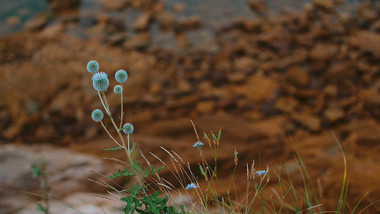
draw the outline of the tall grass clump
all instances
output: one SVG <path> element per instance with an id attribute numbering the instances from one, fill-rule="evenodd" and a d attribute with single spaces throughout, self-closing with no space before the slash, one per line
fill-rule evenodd
<path id="1" fill-rule="evenodd" d="M 196 138 L 196 142 L 192 145 L 194 152 L 199 154 L 200 160 L 196 168 L 188 162 L 184 160 L 175 151 L 160 147 L 168 155 L 165 160 L 153 153 L 149 155 L 162 165 L 157 167 L 153 166 L 146 156 L 136 148 L 136 144 L 131 139 L 135 129 L 131 121 L 124 121 L 124 86 L 128 78 L 127 72 L 121 69 L 116 72 L 114 77 L 118 84 L 113 87 L 113 91 L 120 99 L 120 110 L 118 118 L 112 111 L 107 100 L 107 93 L 110 82 L 106 73 L 99 71 L 99 64 L 93 60 L 87 64 L 87 69 L 92 75 L 92 84 L 100 100 L 99 109 L 93 110 L 91 116 L 93 120 L 101 125 L 115 144 L 103 150 L 111 152 L 121 150 L 125 152 L 126 160 L 111 159 L 124 167 L 108 176 L 104 175 L 104 180 L 95 182 L 112 190 L 111 195 L 123 203 L 123 213 L 152 213 L 157 214 L 166 213 L 170 214 L 183 213 L 322 213 L 326 212 L 321 204 L 313 181 L 301 156 L 296 149 L 296 159 L 299 171 L 303 184 L 303 189 L 296 188 L 289 174 L 284 175 L 282 165 L 278 170 L 270 170 L 269 167 L 257 169 L 254 160 L 250 163 L 243 163 L 246 173 L 245 178 L 236 178 L 239 160 L 237 149 L 231 152 L 231 159 L 233 166 L 230 172 L 230 177 L 227 183 L 219 178 L 220 172 L 218 159 L 220 150 L 222 131 L 206 133 L 200 138 L 195 125 L 192 123 Z M 346 203 L 348 188 L 347 165 L 346 159 L 340 144 L 333 134 L 342 153 L 345 168 L 340 196 L 337 200 L 337 209 L 332 213 L 348 213 Z M 114 185 L 113 178 L 128 177 L 133 184 L 126 188 Z M 272 194 L 268 194 L 266 188 L 270 182 L 270 175 L 275 176 L 279 189 L 272 189 Z M 158 173 L 165 168 L 170 172 L 175 179 L 176 183 L 171 183 Z M 245 191 L 237 190 L 236 181 L 246 183 Z M 184 196 L 191 196 L 191 200 L 176 202 L 175 198 L 187 198 Z M 361 201 L 349 212 L 354 213 Z M 108 128 L 106 124 L 112 124 Z M 211 154 L 211 158 L 205 154 Z"/>

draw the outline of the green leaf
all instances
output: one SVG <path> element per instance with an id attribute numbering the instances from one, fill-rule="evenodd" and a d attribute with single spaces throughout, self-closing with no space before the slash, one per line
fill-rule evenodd
<path id="1" fill-rule="evenodd" d="M 104 149 L 106 151 L 115 151 L 120 150 L 125 148 L 122 147 L 112 147 Z"/>
<path id="2" fill-rule="evenodd" d="M 42 204 L 38 203 L 37 206 L 36 210 L 42 212 L 43 213 L 47 213 L 47 210 Z"/>
<path id="3" fill-rule="evenodd" d="M 218 133 L 218 139 L 217 137 L 218 143 L 220 141 L 222 132 L 221 133 L 221 128 Z"/>
<path id="4" fill-rule="evenodd" d="M 132 147 L 130 152 L 131 154 L 134 150 L 136 146 L 136 145 L 132 140 Z"/>
<path id="5" fill-rule="evenodd" d="M 128 168 L 125 168 L 125 169 L 124 173 L 123 171 L 119 169 L 118 172 L 118 174 L 113 173 L 113 175 L 111 176 L 106 177 L 110 179 L 112 178 L 125 177 L 123 176 L 127 177 L 129 176 L 133 176 L 136 174 L 132 171 L 133 172 L 129 172 Z"/>
<path id="6" fill-rule="evenodd" d="M 206 173 L 201 165 L 199 165 L 200 171 L 203 176 L 206 176 Z"/>
<path id="7" fill-rule="evenodd" d="M 40 168 L 41 167 L 34 166 L 32 167 L 33 173 L 33 178 L 35 178 L 40 177 L 43 173 Z"/>

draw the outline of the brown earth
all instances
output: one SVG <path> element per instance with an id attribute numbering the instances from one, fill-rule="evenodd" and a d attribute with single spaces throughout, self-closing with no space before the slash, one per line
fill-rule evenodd
<path id="1" fill-rule="evenodd" d="M 101 107 L 91 83 L 91 76 L 86 70 L 86 63 L 93 59 L 98 61 L 102 70 L 112 76 L 117 69 L 128 70 L 129 78 L 125 86 L 126 120 L 133 123 L 135 127 L 133 139 L 145 154 L 153 152 L 165 161 L 167 156 L 160 146 L 176 151 L 195 168 L 200 160 L 192 144 L 197 140 L 189 120 L 194 121 L 200 133 L 223 129 L 220 157 L 221 177 L 223 182 L 228 179 L 233 165 L 233 151 L 235 147 L 239 153 L 239 167 L 236 174 L 245 179 L 245 164 L 255 161 L 257 169 L 270 167 L 271 180 L 266 190 L 273 195 L 273 189 L 278 189 L 276 175 L 279 164 L 286 166 L 295 184 L 302 189 L 302 180 L 298 171 L 292 139 L 301 155 L 321 196 L 320 200 L 324 210 L 332 210 L 336 207 L 340 192 L 343 173 L 343 159 L 330 133 L 337 135 L 347 157 L 350 186 L 347 203 L 352 207 L 364 194 L 368 193 L 359 210 L 373 201 L 374 205 L 367 209 L 368 213 L 379 213 L 380 185 L 380 122 L 380 86 L 379 71 L 380 47 L 379 8 L 368 3 L 359 7 L 357 11 L 371 11 L 375 16 L 367 16 L 362 13 L 345 17 L 320 1 L 316 1 L 316 5 L 300 13 L 278 17 L 263 17 L 259 20 L 242 19 L 218 31 L 215 39 L 218 45 L 218 51 L 214 53 L 194 50 L 188 53 L 177 53 L 167 50 L 144 50 L 149 43 L 142 40 L 132 45 L 129 39 L 120 47 L 111 46 L 108 39 L 95 38 L 84 41 L 61 32 L 70 25 L 58 23 L 0 38 L 0 138 L 2 143 L 24 143 L 29 144 L 45 142 L 71 148 L 77 151 L 106 156 L 101 149 L 108 146 L 110 142 L 100 126 L 91 120 L 90 114 L 93 109 Z M 159 15 L 147 9 L 149 13 L 142 16 L 134 27 L 144 32 L 149 26 L 150 21 L 158 20 Z M 108 96 L 112 111 L 118 115 L 120 102 L 110 88 Z M 115 21 L 107 19 L 102 29 L 112 26 L 118 29 Z M 237 182 L 237 192 L 244 192 L 246 183 Z M 186 28 L 187 24 L 177 25 L 176 30 Z M 111 87 L 116 82 L 111 78 Z"/>

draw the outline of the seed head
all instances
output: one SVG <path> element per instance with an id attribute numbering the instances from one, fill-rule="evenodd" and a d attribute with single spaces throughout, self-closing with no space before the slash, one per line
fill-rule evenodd
<path id="1" fill-rule="evenodd" d="M 100 122 L 104 117 L 104 116 L 103 112 L 99 109 L 95 109 L 92 113 L 92 115 L 91 115 L 93 120 L 97 122 Z"/>
<path id="2" fill-rule="evenodd" d="M 118 85 L 117 84 L 114 88 L 114 92 L 117 94 L 121 94 L 123 90 L 122 86 Z"/>
<path id="3" fill-rule="evenodd" d="M 88 72 L 93 73 L 95 73 L 99 71 L 99 65 L 97 61 L 93 60 L 92 60 L 88 62 L 87 67 Z"/>
<path id="4" fill-rule="evenodd" d="M 115 74 L 115 78 L 118 83 L 123 83 L 127 81 L 128 77 L 128 75 L 126 71 L 124 70 L 118 70 Z"/>
<path id="5" fill-rule="evenodd" d="M 98 91 L 106 91 L 109 85 L 109 81 L 106 73 L 102 72 L 98 72 L 100 73 L 95 73 L 92 77 L 93 83 L 93 87 Z"/>
<path id="6" fill-rule="evenodd" d="M 124 125 L 122 129 L 125 134 L 132 134 L 134 130 L 134 128 L 132 124 L 131 123 L 128 123 L 124 124 Z"/>

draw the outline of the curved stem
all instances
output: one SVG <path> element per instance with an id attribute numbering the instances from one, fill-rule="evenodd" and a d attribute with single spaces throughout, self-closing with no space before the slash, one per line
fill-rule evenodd
<path id="1" fill-rule="evenodd" d="M 102 126 L 111 139 L 120 147 L 121 147 L 125 148 L 123 146 L 119 144 L 109 132 L 102 121 L 100 121 Z"/>
<path id="2" fill-rule="evenodd" d="M 122 88 L 122 91 L 120 95 L 121 105 L 121 109 L 120 122 L 119 129 L 123 128 L 122 127 L 123 119 L 124 115 L 123 106 L 123 96 L 124 90 L 122 84 L 120 84 Z"/>
<path id="3" fill-rule="evenodd" d="M 109 111 L 108 106 L 106 106 L 101 95 L 99 91 L 97 91 L 99 97 L 104 109 L 105 109 L 106 112 L 108 116 L 109 115 L 111 114 Z"/>

